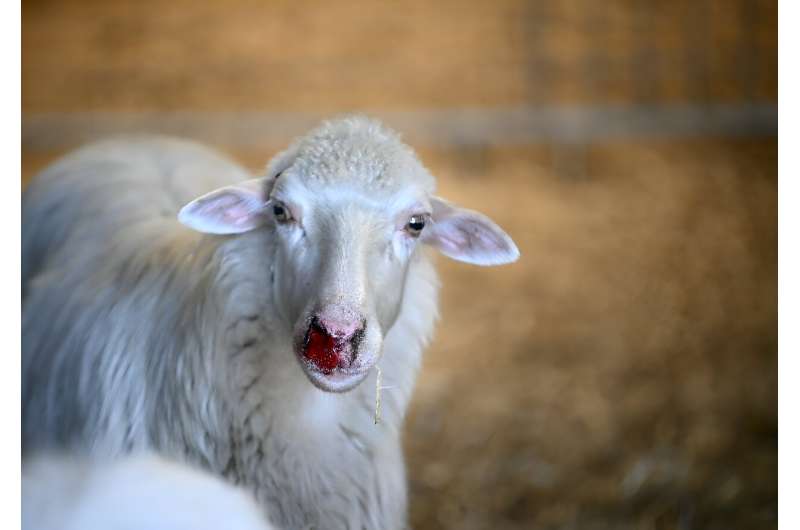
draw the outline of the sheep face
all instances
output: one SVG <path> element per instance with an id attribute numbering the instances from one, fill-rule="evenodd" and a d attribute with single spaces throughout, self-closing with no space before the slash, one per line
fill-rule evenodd
<path id="1" fill-rule="evenodd" d="M 434 181 L 412 152 L 395 135 L 370 119 L 354 118 L 326 123 L 273 160 L 264 179 L 217 190 L 188 204 L 178 218 L 187 225 L 204 232 L 231 234 L 259 228 L 273 231 L 275 254 L 272 259 L 275 304 L 294 340 L 294 352 L 310 381 L 323 391 L 340 392 L 350 390 L 362 382 L 380 357 L 383 339 L 400 313 L 405 286 L 414 260 L 424 259 L 418 249 L 426 243 L 455 259 L 481 265 L 493 265 L 514 261 L 519 253 L 510 238 L 486 216 L 456 207 L 433 195 Z"/>
<path id="2" fill-rule="evenodd" d="M 275 259 L 275 289 L 285 321 L 292 324 L 296 354 L 310 380 L 324 391 L 347 391 L 363 380 L 380 355 L 383 338 L 394 323 L 399 313 L 409 265 L 418 247 L 421 226 L 430 216 L 431 206 L 419 189 L 407 186 L 381 190 L 319 183 L 287 170 L 280 176 L 272 190 L 268 215 L 272 216 L 278 247 Z"/>

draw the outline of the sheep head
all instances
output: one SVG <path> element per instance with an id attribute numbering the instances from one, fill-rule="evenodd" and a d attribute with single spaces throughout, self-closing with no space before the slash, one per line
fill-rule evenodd
<path id="1" fill-rule="evenodd" d="M 295 353 L 309 380 L 323 391 L 345 392 L 360 384 L 379 358 L 384 338 L 398 316 L 411 262 L 420 258 L 419 245 L 430 245 L 450 258 L 478 265 L 497 265 L 515 261 L 520 254 L 510 237 L 491 220 L 476 212 L 460 208 L 434 195 L 435 181 L 411 150 L 396 135 L 375 121 L 357 116 L 324 123 L 272 160 L 264 178 L 215 190 L 187 204 L 178 215 L 181 222 L 204 233 L 237 234 L 256 229 L 272 230 L 276 242 L 273 260 L 275 303 L 294 338 Z"/>

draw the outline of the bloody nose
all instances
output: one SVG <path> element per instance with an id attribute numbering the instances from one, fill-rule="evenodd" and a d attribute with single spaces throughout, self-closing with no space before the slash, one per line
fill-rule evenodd
<path id="1" fill-rule="evenodd" d="M 348 368 L 356 357 L 357 336 L 363 328 L 363 322 L 356 321 L 354 324 L 316 317 L 312 320 L 307 334 L 303 353 L 304 357 L 324 373 L 329 374 L 336 368 Z"/>

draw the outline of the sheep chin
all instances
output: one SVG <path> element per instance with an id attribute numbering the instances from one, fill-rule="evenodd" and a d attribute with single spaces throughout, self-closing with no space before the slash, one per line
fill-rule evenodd
<path id="1" fill-rule="evenodd" d="M 358 371 L 336 369 L 326 374 L 305 362 L 301 360 L 301 364 L 306 375 L 312 384 L 317 388 L 325 392 L 338 393 L 344 393 L 352 390 L 365 380 L 370 370 L 371 366 Z"/>

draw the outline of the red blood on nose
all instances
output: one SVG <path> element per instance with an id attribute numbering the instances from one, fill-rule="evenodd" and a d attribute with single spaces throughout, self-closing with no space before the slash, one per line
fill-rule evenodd
<path id="1" fill-rule="evenodd" d="M 312 325 L 309 331 L 305 350 L 303 355 L 325 374 L 329 374 L 337 367 L 339 360 L 338 350 L 339 346 L 334 338 L 316 326 Z"/>

